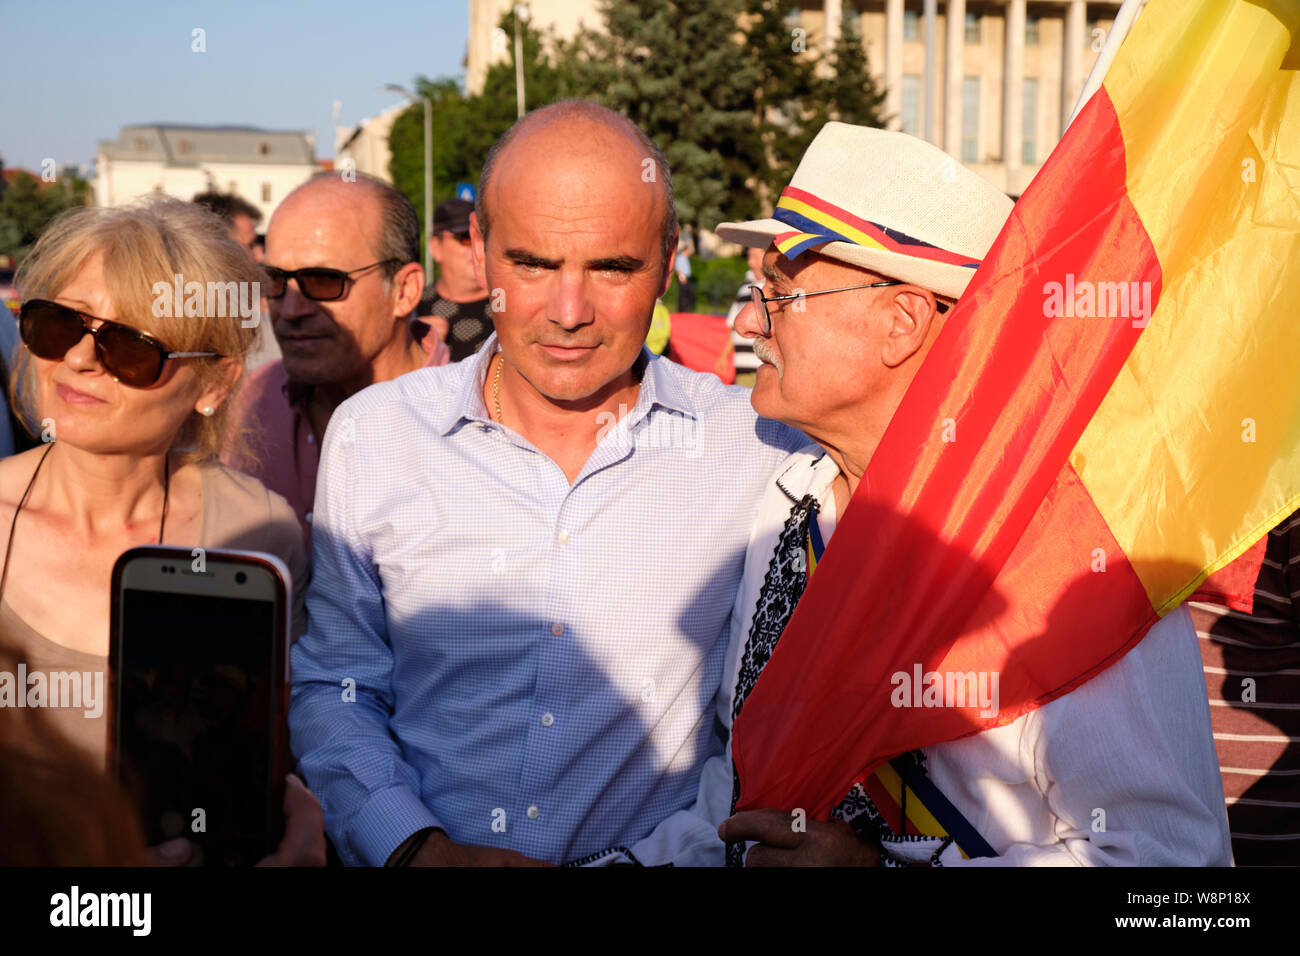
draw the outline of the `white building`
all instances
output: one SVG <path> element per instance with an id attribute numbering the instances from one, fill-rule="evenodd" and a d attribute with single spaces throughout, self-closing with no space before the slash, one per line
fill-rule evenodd
<path id="1" fill-rule="evenodd" d="M 891 117 L 890 126 L 931 141 L 1014 197 L 1023 191 L 1056 145 L 1120 5 L 1120 0 L 941 0 L 930 4 L 934 19 L 927 18 L 925 0 L 799 0 L 798 22 L 821 49 L 826 35 L 836 33 L 845 17 L 854 17 L 867 49 L 870 64 L 886 92 L 885 112 Z M 927 70 L 927 35 L 932 38 Z"/>
<path id="2" fill-rule="evenodd" d="M 469 34 L 467 38 L 466 73 L 465 89 L 471 96 L 481 93 L 489 67 L 499 62 L 510 62 L 513 54 L 513 36 L 508 37 L 498 29 L 501 18 L 516 5 L 517 0 L 469 0 Z M 553 30 L 560 39 L 570 39 L 584 27 L 598 30 L 603 29 L 604 19 L 601 13 L 599 0 L 530 0 L 522 4 L 529 9 L 529 25 L 540 30 Z"/>
<path id="3" fill-rule="evenodd" d="M 411 105 L 405 101 L 392 106 L 373 117 L 364 118 L 356 127 L 335 127 L 335 169 L 340 171 L 349 160 L 354 164 L 355 171 L 371 175 L 391 183 L 390 167 L 391 157 L 389 138 L 394 121 Z"/>
<path id="4" fill-rule="evenodd" d="M 123 126 L 117 141 L 99 141 L 96 163 L 95 200 L 101 206 L 121 205 L 148 194 L 161 193 L 187 200 L 206 190 L 238 195 L 263 212 L 263 226 L 284 196 L 320 169 L 314 158 L 314 135 L 306 132 L 263 130 L 251 127 L 156 124 Z"/>
<path id="5" fill-rule="evenodd" d="M 867 49 L 870 66 L 885 90 L 889 126 L 929 140 L 1013 196 L 1020 194 L 1054 147 L 1120 4 L 1120 0 L 934 0 L 927 18 L 925 0 L 790 0 L 786 29 L 804 31 L 807 56 L 822 56 L 828 36 L 838 35 L 843 20 L 853 17 Z M 479 92 L 489 65 L 511 57 L 513 39 L 496 32 L 499 19 L 512 5 L 512 0 L 470 0 L 466 90 Z M 580 27 L 604 28 L 597 0 L 531 0 L 530 25 L 570 39 Z"/>

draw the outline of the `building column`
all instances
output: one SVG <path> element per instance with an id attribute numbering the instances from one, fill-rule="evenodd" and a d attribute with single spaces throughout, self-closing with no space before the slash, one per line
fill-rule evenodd
<path id="1" fill-rule="evenodd" d="M 901 110 L 901 89 L 902 75 L 903 17 L 904 5 L 903 0 L 886 0 L 885 13 L 885 77 L 886 91 L 885 108 L 890 117 L 890 127 L 898 130 Z"/>
<path id="2" fill-rule="evenodd" d="M 831 54 L 841 34 L 842 6 L 842 0 L 823 0 L 823 28 L 822 47 L 816 68 L 825 76 L 829 77 L 833 75 L 830 59 Z"/>
<path id="3" fill-rule="evenodd" d="M 923 86 L 923 139 L 933 144 L 939 144 L 942 133 L 936 129 L 937 97 L 938 76 L 936 38 L 937 0 L 923 0 L 923 30 L 925 63 Z"/>
<path id="4" fill-rule="evenodd" d="M 1020 177 L 1022 142 L 1024 40 L 1026 12 L 1026 0 L 1008 0 L 1005 17 L 1004 50 L 1004 67 L 1002 159 L 1006 172 L 1005 190 L 1012 195 L 1020 193 Z"/>
<path id="5" fill-rule="evenodd" d="M 947 41 L 945 61 L 946 79 L 944 102 L 944 148 L 953 158 L 961 159 L 961 148 L 963 117 L 963 59 L 965 40 L 965 0 L 948 0 L 946 7 L 947 29 Z"/>
<path id="6" fill-rule="evenodd" d="M 823 7 L 826 52 L 829 53 L 841 34 L 842 6 L 842 0 L 824 0 Z"/>
<path id="7" fill-rule="evenodd" d="M 1062 66 L 1060 134 L 1064 135 L 1070 116 L 1083 85 L 1084 79 L 1082 68 L 1086 25 L 1086 0 L 1069 0 L 1066 10 L 1064 25 Z"/>

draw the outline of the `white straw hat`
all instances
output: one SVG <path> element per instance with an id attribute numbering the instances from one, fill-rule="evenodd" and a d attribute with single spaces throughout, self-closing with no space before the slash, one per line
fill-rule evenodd
<path id="1" fill-rule="evenodd" d="M 822 128 L 804 155 L 789 186 L 782 193 L 772 218 L 742 223 L 723 223 L 715 231 L 725 240 L 752 247 L 765 247 L 772 243 L 789 259 L 811 248 L 829 257 L 954 298 L 960 297 L 1015 205 L 1004 193 L 936 147 L 904 133 L 831 122 Z"/>

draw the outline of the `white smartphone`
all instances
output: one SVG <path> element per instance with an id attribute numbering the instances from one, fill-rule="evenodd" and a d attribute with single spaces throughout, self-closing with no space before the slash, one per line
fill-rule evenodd
<path id="1" fill-rule="evenodd" d="M 281 560 L 265 553 L 150 546 L 130 549 L 121 555 L 113 568 L 110 670 L 114 684 L 112 754 L 121 780 L 138 801 L 150 845 L 181 836 L 195 844 L 194 866 L 250 866 L 275 849 L 283 834 L 282 802 L 289 757 L 287 721 L 291 575 Z"/>

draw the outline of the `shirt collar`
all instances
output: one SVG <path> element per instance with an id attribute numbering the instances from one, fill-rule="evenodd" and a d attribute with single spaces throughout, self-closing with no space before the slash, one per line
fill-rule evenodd
<path id="1" fill-rule="evenodd" d="M 693 401 L 667 366 L 666 361 L 656 356 L 643 346 L 641 353 L 637 360 L 643 369 L 637 402 L 627 415 L 629 427 L 633 426 L 650 412 L 655 406 L 680 413 L 692 419 L 697 418 Z M 487 373 L 498 348 L 498 339 L 495 331 L 471 358 L 463 361 L 472 367 L 464 377 L 459 392 L 436 423 L 439 433 L 447 436 L 462 420 L 494 422 L 482 398 Z"/>
<path id="2" fill-rule="evenodd" d="M 821 451 L 820 456 L 812 457 L 813 452 L 807 450 L 797 453 L 797 459 L 786 467 L 776 479 L 776 484 L 791 501 L 796 503 L 802 500 L 805 495 L 812 494 L 820 504 L 824 503 L 835 479 L 841 473 L 831 456 L 815 446 L 809 448 Z"/>

